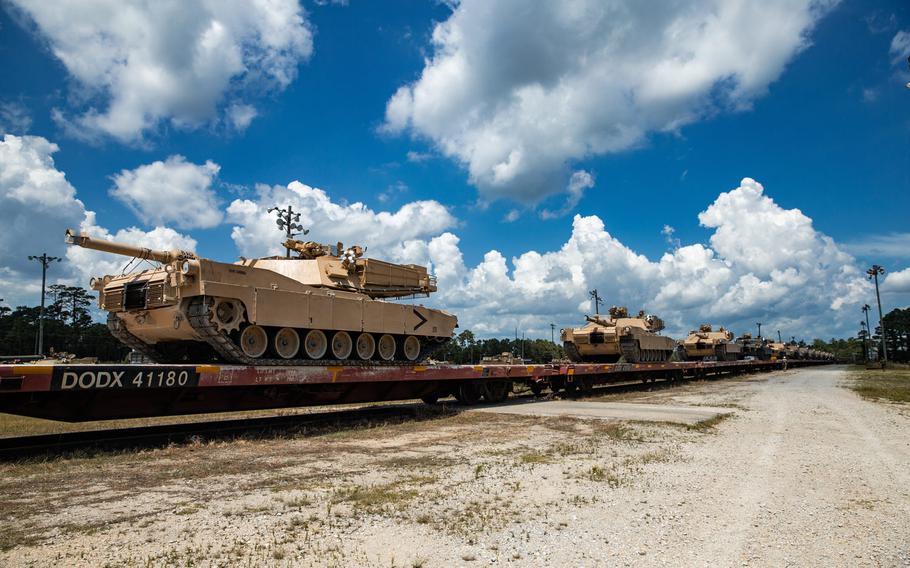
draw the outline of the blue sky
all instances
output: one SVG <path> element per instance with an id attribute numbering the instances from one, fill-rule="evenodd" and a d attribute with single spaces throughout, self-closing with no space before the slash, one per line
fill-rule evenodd
<path id="1" fill-rule="evenodd" d="M 49 157 L 97 224 L 111 235 L 193 244 L 202 255 L 228 260 L 247 252 L 265 254 L 269 237 L 263 226 L 240 220 L 235 210 L 204 224 L 161 211 L 147 194 L 142 167 L 177 155 L 194 167 L 211 161 L 218 173 L 165 178 L 210 195 L 212 208 L 225 210 L 236 201 L 258 202 L 255 185 L 286 186 L 293 181 L 324 190 L 332 205 L 313 213 L 314 239 L 354 238 L 393 259 L 425 262 L 451 276 L 436 303 L 462 315 L 463 324 L 493 335 L 519 326 L 548 337 L 549 321 L 569 326 L 585 312 L 585 290 L 595 287 L 608 291 L 608 301 L 656 309 L 680 331 L 710 318 L 744 326 L 756 317 L 788 326 L 795 335 L 853 334 L 856 306 L 870 299 L 859 269 L 874 261 L 897 273 L 886 291 L 889 302 L 905 303 L 910 284 L 910 245 L 910 94 L 902 33 L 910 32 L 910 6 L 905 2 L 776 2 L 759 10 L 769 31 L 752 38 L 734 14 L 725 33 L 674 46 L 664 86 L 656 69 L 668 63 L 666 45 L 626 47 L 618 28 L 626 17 L 644 33 L 665 32 L 664 24 L 621 11 L 603 17 L 603 27 L 564 37 L 579 22 L 508 5 L 489 10 L 474 3 L 410 2 L 286 3 L 301 18 L 296 42 L 281 46 L 280 73 L 292 73 L 290 80 L 258 77 L 264 40 L 243 36 L 243 26 L 256 27 L 255 14 L 231 28 L 244 55 L 242 70 L 225 63 L 230 80 L 210 97 L 214 111 L 187 111 L 183 94 L 169 106 L 153 99 L 129 103 L 131 112 L 157 114 L 143 129 L 103 126 L 84 117 L 105 115 L 118 96 L 131 100 L 129 88 L 109 79 L 118 56 L 88 51 L 42 4 L 22 0 L 0 9 L 1 125 L 9 136 L 37 136 L 60 147 L 34 154 Z M 27 266 L 16 260 L 10 236 L 1 255 L 0 296 L 26 302 L 33 293 Z M 439 205 L 420 210 L 437 222 L 401 215 L 400 221 L 413 229 L 408 245 L 397 241 L 377 214 L 428 201 Z M 530 86 L 577 107 L 572 111 L 514 104 Z M 54 235 L 53 253 L 67 254 L 56 242 L 64 227 L 24 206 L 14 225 L 37 225 Z M 193 50 L 193 27 L 169 39 L 163 65 Z M 348 223 L 344 206 L 361 201 L 373 215 L 351 223 L 364 235 L 331 229 Z M 29 162 L 13 152 L 0 165 L 19 185 Z M 738 221 L 760 206 L 766 223 L 784 222 L 772 232 Z M 98 37 L 110 32 L 101 13 L 76 16 Z M 692 1 L 693 23 L 722 11 L 713 1 Z M 600 246 L 622 247 L 601 269 L 586 268 Z M 158 63 L 125 35 L 121 56 Z M 231 21 L 230 9 L 200 8 L 200 22 Z M 230 105 L 256 109 L 248 124 L 230 124 Z M 742 241 L 757 241 L 770 258 L 782 247 L 781 264 L 768 263 Z M 574 201 L 565 189 L 576 171 L 587 181 Z M 407 89 L 402 121 L 390 110 L 398 90 Z M 84 267 L 60 267 L 60 279 L 80 280 Z M 717 221 L 700 224 L 698 216 L 715 203 Z M 114 177 L 124 171 L 137 172 L 117 192 Z M 718 195 L 739 189 L 743 197 L 722 205 Z M 145 31 L 165 33 L 164 23 L 151 17 Z M 206 90 L 205 77 L 175 87 Z M 533 250 L 544 258 L 528 256 L 517 273 L 513 260 Z M 446 56 L 464 65 L 453 80 Z M 765 189 L 757 195 L 742 178 L 752 178 Z M 613 131 L 617 123 L 636 132 L 628 138 Z M 95 57 L 106 73 L 85 72 Z M 517 148 L 524 160 L 512 163 L 504 157 Z M 581 227 L 574 215 L 603 222 Z M 433 30 L 460 30 L 440 40 Z M 484 296 L 484 284 L 505 294 Z M 147 237 L 157 226 L 173 232 Z M 77 206 L 66 219 L 82 220 Z M 739 60 L 722 56 L 741 48 Z M 793 220 L 797 208 L 810 222 Z M 638 78 L 655 72 L 656 83 Z M 117 40 L 99 44 L 117 50 Z M 442 80 L 422 80 L 437 71 Z M 460 252 L 461 263 L 445 265 Z"/>

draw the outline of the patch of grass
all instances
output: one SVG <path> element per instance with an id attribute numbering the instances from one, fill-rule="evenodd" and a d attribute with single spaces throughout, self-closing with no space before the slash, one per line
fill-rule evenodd
<path id="1" fill-rule="evenodd" d="M 401 487 L 408 481 L 402 480 L 389 483 L 369 486 L 356 486 L 346 487 L 336 490 L 331 497 L 330 501 L 334 504 L 343 503 L 348 503 L 359 509 L 372 513 L 380 512 L 389 507 L 399 507 L 417 496 L 419 492 L 414 489 Z"/>
<path id="2" fill-rule="evenodd" d="M 519 462 L 526 464 L 535 464 L 552 463 L 552 456 L 548 454 L 544 453 L 536 452 L 531 452 L 523 454 L 519 457 Z"/>
<path id="3" fill-rule="evenodd" d="M 733 415 L 731 414 L 718 414 L 713 417 L 690 425 L 686 425 L 686 429 L 691 431 L 704 432 L 711 431 L 719 424 Z"/>
<path id="4" fill-rule="evenodd" d="M 910 370 L 889 368 L 884 370 L 865 370 L 852 372 L 849 376 L 850 382 L 850 388 L 866 399 L 877 401 L 887 401 L 899 403 L 910 403 Z"/>
<path id="5" fill-rule="evenodd" d="M 174 511 L 174 515 L 191 515 L 203 509 L 203 505 L 199 503 L 193 503 L 183 506 Z"/>
<path id="6" fill-rule="evenodd" d="M 624 463 L 628 466 L 640 466 L 655 463 L 663 463 L 671 461 L 673 457 L 673 453 L 667 449 L 660 449 L 658 450 L 652 450 L 638 456 L 627 458 Z"/>
<path id="7" fill-rule="evenodd" d="M 612 488 L 618 487 L 624 484 L 624 480 L 612 470 L 608 470 L 600 466 L 595 465 L 586 471 L 582 477 L 594 482 L 605 482 Z"/>

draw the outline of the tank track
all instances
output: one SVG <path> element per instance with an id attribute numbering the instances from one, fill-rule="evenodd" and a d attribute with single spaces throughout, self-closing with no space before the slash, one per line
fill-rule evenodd
<path id="1" fill-rule="evenodd" d="M 225 333 L 218 330 L 211 318 L 212 299 L 195 298 L 190 301 L 186 309 L 187 320 L 193 329 L 214 351 L 220 359 L 227 363 L 262 366 L 390 366 L 417 365 L 451 341 L 447 339 L 422 344 L 420 354 L 416 361 L 408 361 L 394 360 L 390 361 L 349 359 L 342 360 L 324 359 L 315 360 L 307 358 L 286 359 L 282 358 L 251 358 L 244 354 L 239 346 Z"/>
<path id="2" fill-rule="evenodd" d="M 123 344 L 140 353 L 153 362 L 158 363 L 164 363 L 168 362 L 166 357 L 157 351 L 154 346 L 143 341 L 124 328 L 122 320 L 113 313 L 108 313 L 107 326 L 112 335 Z"/>

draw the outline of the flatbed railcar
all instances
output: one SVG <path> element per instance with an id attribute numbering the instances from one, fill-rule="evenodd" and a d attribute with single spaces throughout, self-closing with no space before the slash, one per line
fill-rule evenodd
<path id="1" fill-rule="evenodd" d="M 445 364 L 417 365 L 273 366 L 129 364 L 35 364 L 0 365 L 0 412 L 69 422 L 216 412 L 417 399 L 430 403 L 453 394 L 463 404 L 504 402 L 516 382 L 528 385 L 536 394 L 545 390 L 583 393 L 600 384 L 635 381 L 676 380 L 831 363 L 811 360 L 763 361 L 744 361 L 588 364 L 582 363 L 458 365 Z"/>

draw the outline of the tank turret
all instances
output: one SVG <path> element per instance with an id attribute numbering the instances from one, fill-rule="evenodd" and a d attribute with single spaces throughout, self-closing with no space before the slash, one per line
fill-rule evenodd
<path id="1" fill-rule="evenodd" d="M 413 362 L 423 359 L 450 339 L 458 322 L 453 315 L 418 304 L 393 304 L 386 299 L 425 296 L 437 291 L 435 279 L 425 267 L 366 258 L 361 247 L 332 246 L 289 239 L 283 244 L 296 256 L 244 259 L 232 264 L 205 259 L 184 250 L 163 251 L 98 239 L 67 229 L 65 242 L 76 246 L 161 263 L 159 267 L 92 279 L 92 287 L 99 292 L 99 306 L 108 312 L 108 326 L 118 340 L 158 362 L 207 361 L 264 365 L 342 362 L 350 359 Z"/>
<path id="2" fill-rule="evenodd" d="M 663 321 L 656 316 L 647 314 L 642 310 L 636 317 L 630 317 L 627 308 L 613 305 L 608 311 L 608 315 L 585 316 L 587 324 L 579 328 L 562 328 L 560 336 L 569 359 L 581 362 L 615 362 L 623 358 L 628 362 L 654 362 L 667 361 L 672 355 L 677 343 L 672 339 L 658 334 L 664 327 Z"/>

